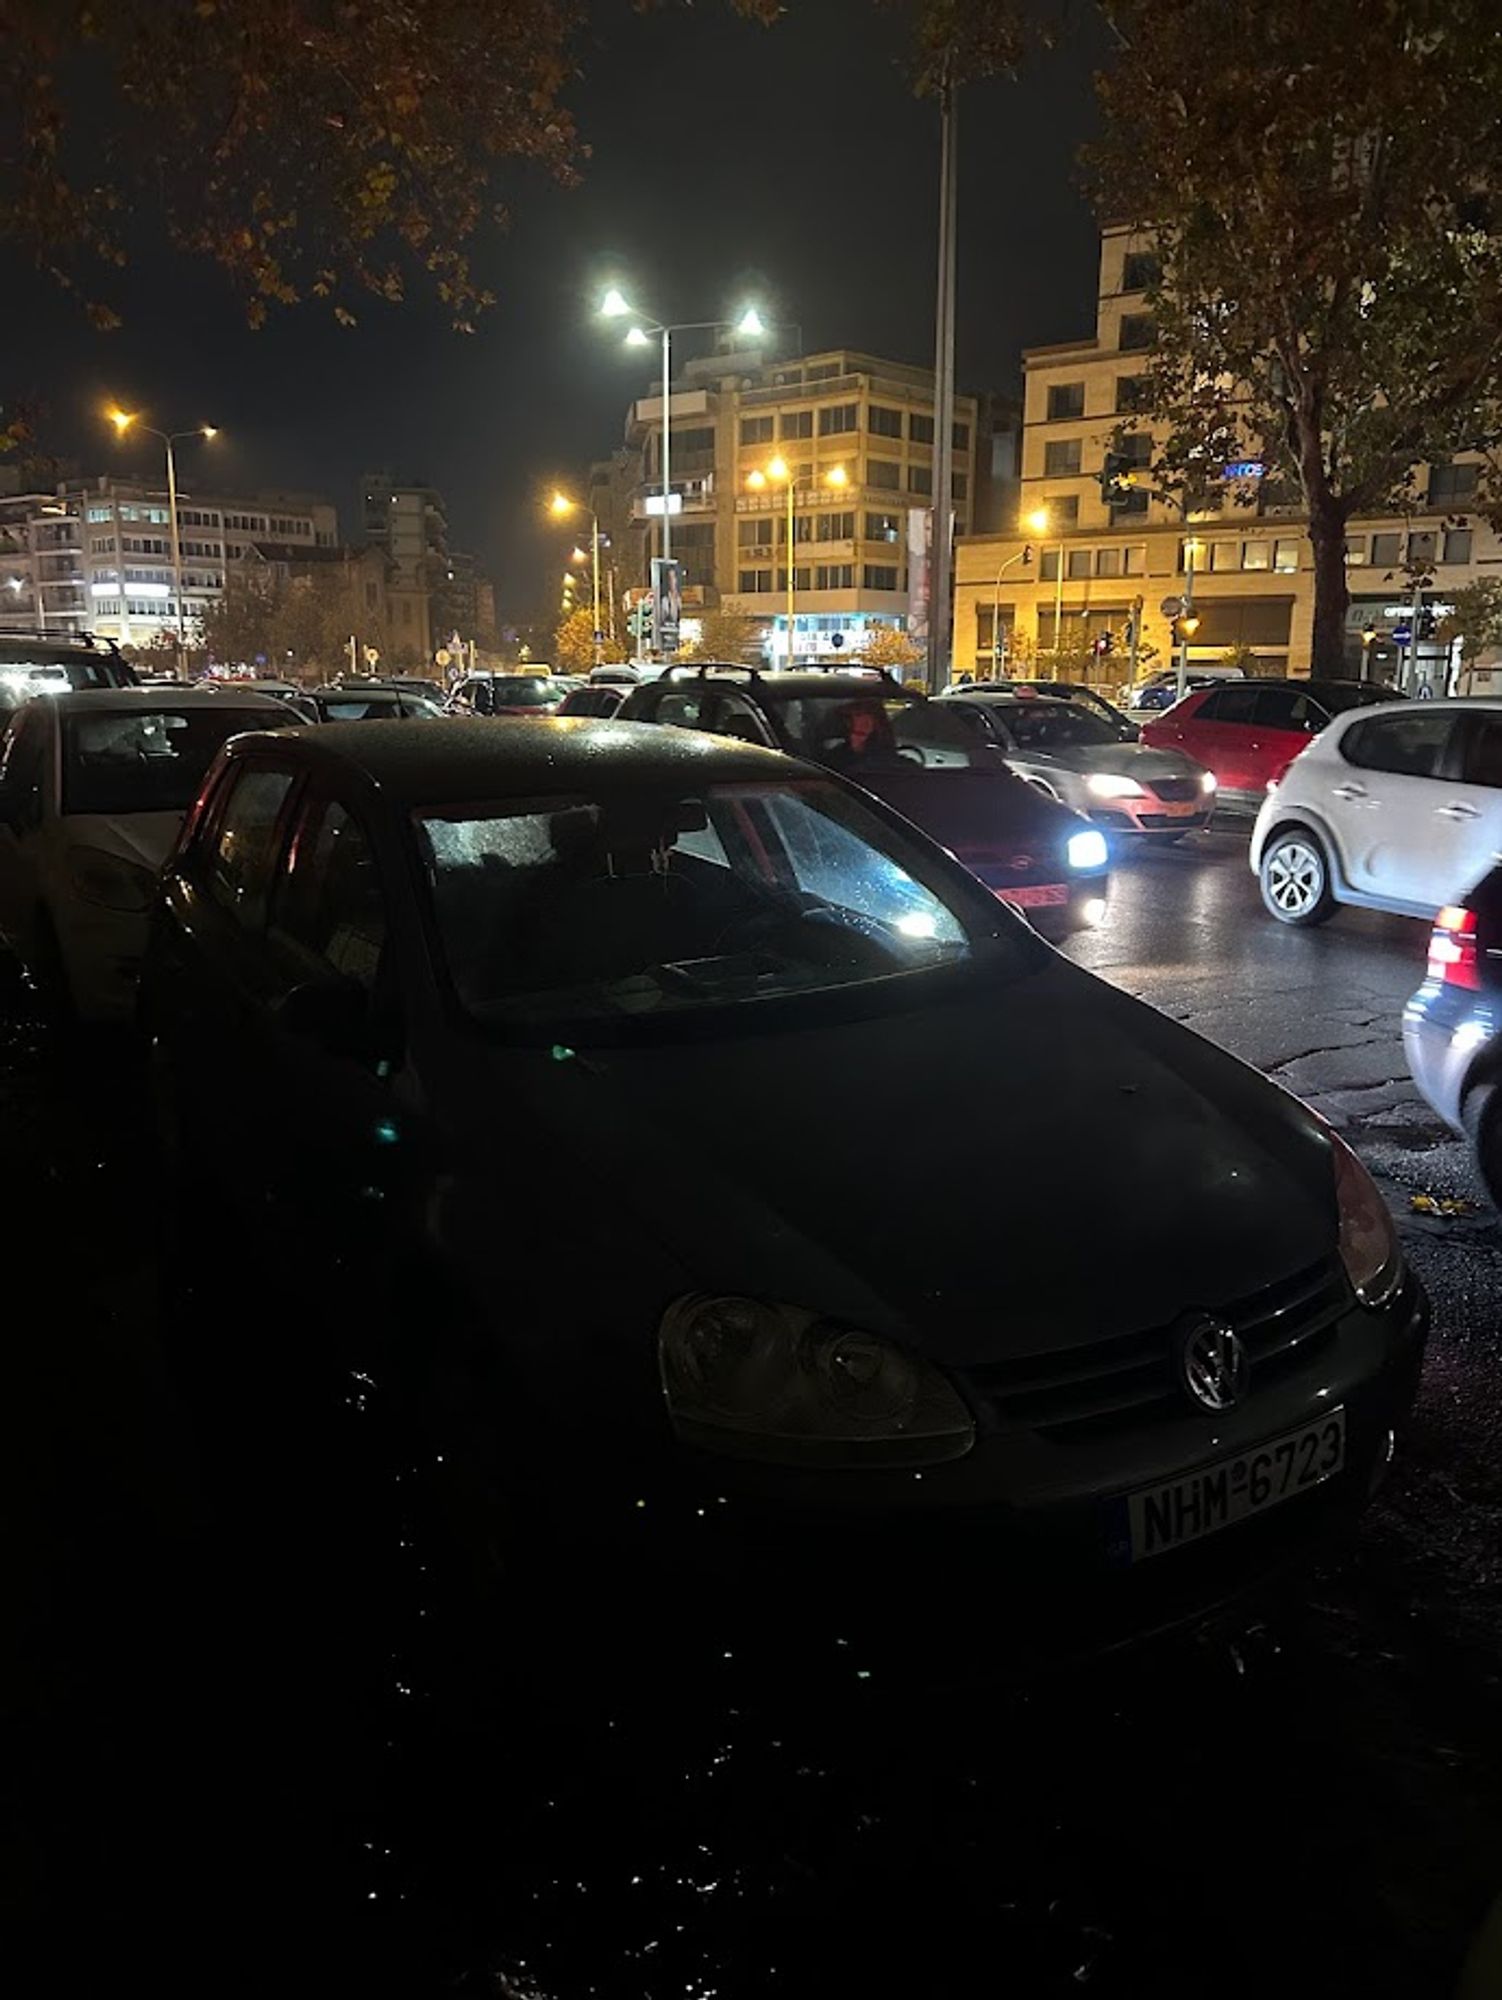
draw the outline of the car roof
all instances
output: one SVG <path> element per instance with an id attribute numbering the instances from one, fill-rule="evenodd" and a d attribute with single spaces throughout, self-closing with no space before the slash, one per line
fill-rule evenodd
<path id="1" fill-rule="evenodd" d="M 61 690 L 36 697 L 56 704 L 69 713 L 170 710 L 176 712 L 201 708 L 222 711 L 227 705 L 223 694 L 199 688 L 178 688 L 147 685 L 105 689 Z M 247 692 L 238 697 L 248 707 L 280 717 L 286 716 L 285 704 L 270 696 Z"/>
<path id="2" fill-rule="evenodd" d="M 526 796 L 625 780 L 644 783 L 753 781 L 794 775 L 827 778 L 827 772 L 769 750 L 697 732 L 597 717 L 554 717 L 508 720 L 447 718 L 438 730 L 428 721 L 392 721 L 374 729 L 360 723 L 334 723 L 313 731 L 276 735 L 277 753 L 332 775 L 356 775 L 399 802 L 415 806 L 493 797 Z M 238 739 L 231 755 L 254 753 L 260 732 Z"/>
<path id="3" fill-rule="evenodd" d="M 896 684 L 882 670 L 796 670 L 768 671 L 710 663 L 705 670 L 681 674 L 680 679 L 732 680 L 750 692 L 762 691 L 789 697 L 826 695 L 830 693 L 854 695 L 869 694 L 874 690 L 890 691 Z"/>

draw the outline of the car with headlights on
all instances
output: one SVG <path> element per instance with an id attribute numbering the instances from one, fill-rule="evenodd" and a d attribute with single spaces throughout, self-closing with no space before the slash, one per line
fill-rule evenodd
<path id="1" fill-rule="evenodd" d="M 943 704 L 972 718 L 996 745 L 1012 770 L 1047 795 L 1084 813 L 1108 831 L 1168 844 L 1209 823 L 1215 807 L 1215 776 L 1181 752 L 1125 739 L 1119 727 L 1080 702 L 1037 696 L 1024 689 L 992 694 L 982 686 L 961 695 L 942 695 Z"/>
<path id="2" fill-rule="evenodd" d="M 992 893 L 1023 911 L 1041 932 L 1055 940 L 1101 920 L 1110 875 L 1107 839 L 1079 815 L 1015 778 L 997 747 L 971 719 L 873 669 L 765 672 L 712 663 L 672 673 L 628 692 L 618 718 L 714 732 L 811 759 L 860 784 L 920 826 L 960 859 Z"/>
<path id="3" fill-rule="evenodd" d="M 129 1019 L 157 875 L 207 769 L 224 740 L 240 731 L 276 729 L 291 719 L 280 702 L 251 693 L 235 697 L 189 689 L 130 687 L 37 696 L 13 715 L 0 750 L 0 930 L 59 1014 L 89 1022 Z"/>
<path id="4" fill-rule="evenodd" d="M 492 1515 L 503 1546 L 554 1553 L 541 1567 L 578 1596 L 594 1558 L 695 1613 L 716 1592 L 788 1619 L 801 1594 L 933 1648 L 1006 1648 L 1199 1614 L 1361 1512 L 1414 1395 L 1429 1315 L 1377 1188 L 1345 1142 L 1291 1096 L 1193 1033 L 1061 958 L 932 840 L 828 769 L 699 731 L 556 719 L 291 731 L 236 739 L 216 762 L 164 876 L 140 996 L 162 1126 L 183 1194 L 232 1170 L 238 1206 L 277 1230 L 276 1312 L 254 1316 L 253 1358 L 223 1328 L 227 1263 L 204 1239 L 197 1302 L 176 1337 L 203 1361 L 220 1347 L 233 1401 L 269 1370 L 277 1399 L 310 1394 L 322 1355 L 421 1412 L 423 1479 L 453 1481 L 457 1512 Z M 1082 1161 L 1110 1160 L 1112 1199 L 1094 1203 L 1081 1256 Z M 579 1209 L 536 1198 L 584 1176 L 611 1199 Z M 955 1189 L 1006 1187 L 983 1232 Z M 526 1254 L 505 1255 L 497 1218 L 527 1215 Z M 325 1287 L 290 1275 L 323 1254 Z"/>
<path id="5" fill-rule="evenodd" d="M 1457 1132 L 1468 1138 L 1479 1174 L 1494 1204 L 1502 1209 L 1502 867 L 1493 867 L 1467 892 L 1438 911 L 1432 931 L 1425 979 L 1409 1000 L 1403 1016 L 1403 1041 L 1411 1074 L 1425 1100 Z"/>

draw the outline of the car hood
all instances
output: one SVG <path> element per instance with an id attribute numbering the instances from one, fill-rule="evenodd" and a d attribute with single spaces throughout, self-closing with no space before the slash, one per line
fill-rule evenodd
<path id="1" fill-rule="evenodd" d="M 974 861 L 997 855 L 1008 856 L 1020 849 L 1062 856 L 1065 842 L 1085 823 L 1077 813 L 1045 797 L 998 762 L 997 769 L 927 769 L 912 765 L 860 775 L 859 783 L 963 860 Z"/>
<path id="2" fill-rule="evenodd" d="M 778 1298 L 903 1339 L 950 1366 L 978 1365 L 1166 1324 L 1187 1309 L 1224 1306 L 1335 1253 L 1336 1225 L 1329 1138 L 1297 1100 L 1189 1031 L 1040 949 L 1037 970 L 1000 982 L 984 976 L 937 1003 L 818 1027 L 584 1051 L 570 1061 L 497 1048 L 511 1106 L 529 1098 L 540 1174 L 590 1161 L 592 1185 L 635 1207 L 637 1242 L 667 1252 L 689 1288 Z"/>
<path id="3" fill-rule="evenodd" d="M 1074 747 L 1045 751 L 1019 750 L 1011 755 L 1017 765 L 1033 765 L 1082 774 L 1099 773 L 1128 776 L 1145 785 L 1156 778 L 1179 778 L 1198 775 L 1203 768 L 1184 752 L 1171 748 L 1159 748 L 1147 743 L 1123 743 Z"/>
<path id="4" fill-rule="evenodd" d="M 61 821 L 70 845 L 93 847 L 156 872 L 162 870 L 180 830 L 183 814 L 175 810 L 125 814 L 69 814 Z"/>

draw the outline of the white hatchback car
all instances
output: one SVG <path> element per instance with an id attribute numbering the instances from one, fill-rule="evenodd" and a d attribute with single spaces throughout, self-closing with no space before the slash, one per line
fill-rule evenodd
<path id="1" fill-rule="evenodd" d="M 1249 856 L 1269 913 L 1288 925 L 1312 925 L 1326 920 L 1340 903 L 1426 918 L 1461 897 L 1502 858 L 1502 701 L 1421 700 L 1355 709 L 1336 717 L 1297 757 L 1260 807 Z"/>
<path id="2" fill-rule="evenodd" d="M 135 687 L 39 696 L 16 711 L 0 749 L 0 929 L 58 1012 L 87 1022 L 129 1018 L 157 877 L 213 757 L 230 735 L 288 725 L 285 705 L 253 693 L 233 697 L 191 689 Z"/>

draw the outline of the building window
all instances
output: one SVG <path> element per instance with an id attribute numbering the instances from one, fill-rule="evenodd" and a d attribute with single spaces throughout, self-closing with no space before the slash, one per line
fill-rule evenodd
<path id="1" fill-rule="evenodd" d="M 872 458 L 867 461 L 867 482 L 872 488 L 898 490 L 901 485 L 901 465 L 896 461 Z"/>
<path id="2" fill-rule="evenodd" d="M 1093 553 L 1089 550 L 1072 549 L 1067 552 L 1066 576 L 1071 580 L 1087 579 L 1091 576 L 1093 567 Z"/>
<path id="3" fill-rule="evenodd" d="M 1039 570 L 1040 581 L 1054 582 L 1058 580 L 1060 573 L 1060 550 L 1055 547 L 1046 550 L 1042 553 Z"/>
<path id="4" fill-rule="evenodd" d="M 1398 565 L 1402 560 L 1403 537 L 1398 532 L 1383 532 L 1373 535 L 1371 543 L 1371 561 L 1374 566 L 1390 567 Z"/>
<path id="5" fill-rule="evenodd" d="M 813 517 L 795 516 L 793 524 L 794 543 L 808 543 L 815 539 Z M 779 546 L 785 546 L 787 537 L 786 518 L 779 512 L 776 518 L 776 539 Z M 711 547 L 715 531 L 711 528 L 706 532 Z M 674 537 L 674 549 L 678 548 L 681 537 Z"/>
<path id="6" fill-rule="evenodd" d="M 774 436 L 774 417 L 770 414 L 741 418 L 739 430 L 739 441 L 742 446 L 752 446 L 771 442 Z"/>
<path id="7" fill-rule="evenodd" d="M 1122 551 L 1118 548 L 1097 550 L 1095 560 L 1095 575 L 1101 578 L 1116 578 L 1122 574 Z"/>
<path id="8" fill-rule="evenodd" d="M 1428 496 L 1430 506 L 1467 500 L 1474 497 L 1478 482 L 1478 468 L 1474 463 L 1466 464 L 1449 463 L 1433 465 L 1430 469 Z"/>
<path id="9" fill-rule="evenodd" d="M 903 414 L 901 410 L 873 404 L 868 409 L 868 429 L 872 434 L 893 438 L 901 438 L 903 434 Z"/>
<path id="10" fill-rule="evenodd" d="M 1118 342 L 1120 352 L 1141 351 L 1152 347 L 1154 339 L 1154 325 L 1151 316 L 1146 314 L 1123 314 L 1120 320 Z"/>
<path id="11" fill-rule="evenodd" d="M 1128 576 L 1144 575 L 1146 571 L 1146 545 L 1127 545 L 1123 550 L 1123 573 Z"/>
<path id="12" fill-rule="evenodd" d="M 1044 473 L 1046 477 L 1077 475 L 1081 471 L 1082 447 L 1080 439 L 1050 441 L 1045 445 L 1044 460 Z"/>
<path id="13" fill-rule="evenodd" d="M 909 414 L 908 429 L 909 440 L 914 443 L 932 444 L 935 436 L 934 417 L 915 412 Z"/>
<path id="14" fill-rule="evenodd" d="M 953 499 L 964 499 L 968 497 L 968 474 L 962 471 L 954 471 L 951 476 L 952 483 L 951 490 Z"/>
<path id="15" fill-rule="evenodd" d="M 834 406 L 825 406 L 818 410 L 818 435 L 825 436 L 854 432 L 858 425 L 859 406 L 853 403 Z"/>
<path id="16" fill-rule="evenodd" d="M 1437 549 L 1437 536 L 1432 530 L 1411 533 L 1408 540 L 1408 564 L 1417 567 L 1432 567 L 1436 559 Z"/>
<path id="17" fill-rule="evenodd" d="M 814 573 L 814 589 L 821 590 L 853 589 L 854 585 L 854 564 L 840 564 L 816 565 Z"/>
<path id="18" fill-rule="evenodd" d="M 842 372 L 839 364 L 831 362 L 808 366 L 807 372 L 807 381 L 811 383 L 822 380 L 834 379 Z"/>
<path id="19" fill-rule="evenodd" d="M 809 589 L 812 572 L 810 568 L 794 564 L 794 591 L 805 591 Z M 779 593 L 786 593 L 788 586 L 788 573 L 786 567 L 780 567 L 776 573 L 776 588 Z"/>
<path id="20" fill-rule="evenodd" d="M 742 549 L 771 548 L 774 536 L 774 523 L 770 515 L 758 518 L 739 521 L 737 528 L 737 546 Z"/>
<path id="21" fill-rule="evenodd" d="M 1447 564 L 1469 564 L 1472 556 L 1472 531 L 1468 529 L 1452 529 L 1444 531 L 1442 561 Z"/>
<path id="22" fill-rule="evenodd" d="M 802 409 L 794 411 L 783 411 L 778 418 L 780 436 L 784 439 L 810 439 L 813 434 L 813 413 L 811 409 Z"/>
<path id="23" fill-rule="evenodd" d="M 1238 543 L 1227 541 L 1220 541 L 1210 544 L 1208 551 L 1208 564 L 1201 563 L 1201 567 L 1207 567 L 1212 572 L 1232 570 L 1240 566 L 1240 549 Z"/>
<path id="24" fill-rule="evenodd" d="M 1161 267 L 1157 255 L 1151 251 L 1128 252 L 1123 261 L 1122 288 L 1123 292 L 1140 292 L 1150 289 L 1158 283 L 1161 273 Z"/>
<path id="25" fill-rule="evenodd" d="M 87 518 L 90 523 L 103 522 L 110 522 L 113 518 L 113 508 L 109 506 L 90 506 L 87 511 Z"/>
<path id="26" fill-rule="evenodd" d="M 891 513 L 867 513 L 865 517 L 865 535 L 867 540 L 897 543 L 901 537 L 901 527 L 899 515 Z"/>
<path id="27" fill-rule="evenodd" d="M 924 495 L 931 494 L 933 489 L 933 475 L 931 466 L 913 464 L 908 467 L 907 487 L 910 492 Z"/>
<path id="28" fill-rule="evenodd" d="M 1053 421 L 1079 418 L 1084 416 L 1085 386 L 1083 382 L 1050 385 L 1047 394 L 1047 419 Z"/>
<path id="29" fill-rule="evenodd" d="M 1365 565 L 1367 558 L 1367 545 L 1365 536 L 1359 537 L 1346 537 L 1345 558 L 1348 565 Z"/>
<path id="30" fill-rule="evenodd" d="M 1047 514 L 1051 530 L 1076 525 L 1078 521 L 1080 501 L 1077 493 L 1046 498 L 1043 503 L 1044 510 Z"/>
<path id="31" fill-rule="evenodd" d="M 959 451 L 965 451 L 969 449 L 970 433 L 968 423 L 955 422 L 952 427 L 952 449 Z"/>
<path id="32" fill-rule="evenodd" d="M 862 570 L 862 588 L 871 591 L 896 591 L 898 587 L 898 569 L 894 566 L 866 564 Z"/>
<path id="33" fill-rule="evenodd" d="M 1298 538 L 1280 538 L 1273 543 L 1273 568 L 1276 573 L 1291 574 L 1298 572 L 1300 561 L 1300 547 Z"/>
<path id="34" fill-rule="evenodd" d="M 1118 376 L 1115 386 L 1115 413 L 1120 414 L 1130 414 L 1138 411 L 1142 408 L 1147 388 L 1147 377 L 1134 374 Z"/>
<path id="35" fill-rule="evenodd" d="M 745 594 L 757 594 L 772 591 L 772 569 L 744 569 L 739 572 L 738 587 L 739 592 Z"/>
<path id="36" fill-rule="evenodd" d="M 855 513 L 851 511 L 818 516 L 816 540 L 820 542 L 854 541 L 855 536 Z"/>
<path id="37" fill-rule="evenodd" d="M 1271 544 L 1265 540 L 1246 541 L 1242 546 L 1242 561 L 1241 566 L 1243 570 L 1264 571 L 1270 567 L 1271 553 Z"/>
<path id="38" fill-rule="evenodd" d="M 1110 504 L 1110 514 L 1113 523 L 1148 514 L 1149 493 L 1142 489 L 1128 489 L 1113 493 Z"/>

